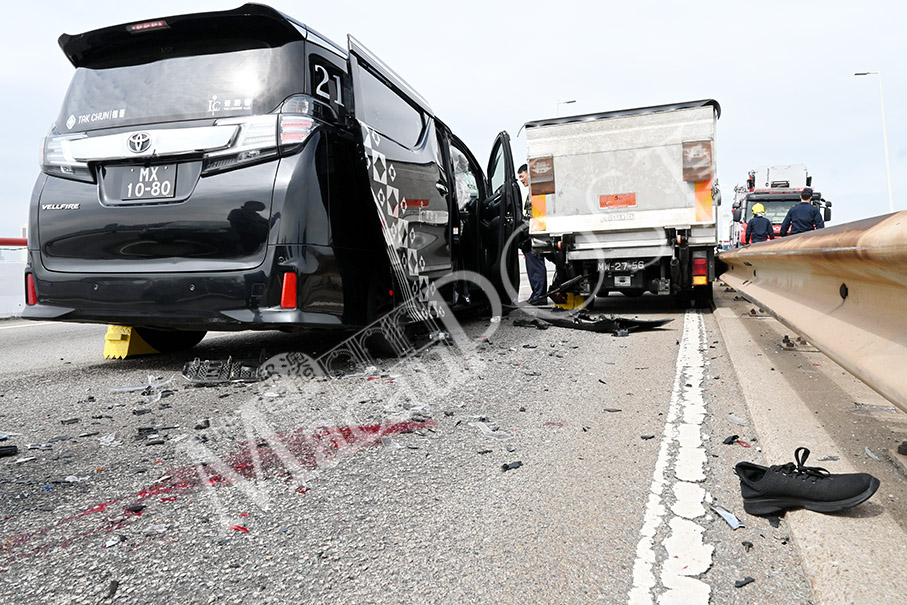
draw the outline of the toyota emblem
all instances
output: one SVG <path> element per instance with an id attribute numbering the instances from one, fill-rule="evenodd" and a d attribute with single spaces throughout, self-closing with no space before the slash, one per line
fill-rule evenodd
<path id="1" fill-rule="evenodd" d="M 148 150 L 151 146 L 151 136 L 146 132 L 132 134 L 127 140 L 127 145 L 130 151 L 134 153 L 142 153 Z"/>

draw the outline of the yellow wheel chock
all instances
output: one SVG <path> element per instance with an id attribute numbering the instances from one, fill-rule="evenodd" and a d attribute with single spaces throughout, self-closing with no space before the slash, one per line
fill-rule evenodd
<path id="1" fill-rule="evenodd" d="M 555 303 L 555 306 L 562 309 L 569 310 L 579 307 L 581 307 L 584 301 L 584 297 L 580 295 L 568 292 L 566 294 L 567 300 L 563 303 Z"/>
<path id="2" fill-rule="evenodd" d="M 155 354 L 159 352 L 144 341 L 138 333 L 134 331 L 132 327 L 122 326 L 110 325 L 105 337 L 104 356 L 105 359 L 124 359 L 129 356 Z"/>

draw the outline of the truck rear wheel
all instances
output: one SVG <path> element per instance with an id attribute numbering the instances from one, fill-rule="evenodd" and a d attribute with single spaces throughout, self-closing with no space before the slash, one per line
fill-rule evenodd
<path id="1" fill-rule="evenodd" d="M 150 346 L 162 353 L 178 352 L 189 349 L 198 344 L 206 335 L 206 331 L 194 331 L 161 329 L 144 327 L 133 328 L 139 336 Z"/>

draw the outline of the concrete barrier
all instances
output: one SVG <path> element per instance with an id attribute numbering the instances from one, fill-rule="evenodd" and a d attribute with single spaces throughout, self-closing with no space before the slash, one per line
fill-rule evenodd
<path id="1" fill-rule="evenodd" d="M 0 318 L 6 318 L 20 316 L 23 310 L 25 297 L 24 290 L 24 262 L 6 262 L 0 261 Z"/>

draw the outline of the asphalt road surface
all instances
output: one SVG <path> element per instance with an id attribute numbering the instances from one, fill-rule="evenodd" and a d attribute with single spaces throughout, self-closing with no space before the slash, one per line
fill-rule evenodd
<path id="1" fill-rule="evenodd" d="M 623 337 L 562 328 L 516 327 L 517 312 L 498 321 L 463 319 L 452 346 L 434 345 L 402 359 L 370 359 L 358 366 L 331 365 L 338 375 L 295 378 L 277 374 L 261 382 L 198 387 L 179 374 L 192 359 L 246 359 L 256 363 L 293 350 L 317 359 L 341 341 L 335 334 L 215 334 L 187 353 L 103 361 L 104 326 L 0 321 L 0 432 L 20 453 L 0 460 L 0 603 L 806 603 L 861 602 L 862 590 L 875 589 L 876 602 L 888 602 L 881 582 L 904 594 L 891 569 L 902 554 L 905 482 L 892 450 L 907 433 L 902 414 L 811 351 L 777 352 L 784 328 L 722 292 L 715 311 L 679 311 L 657 297 L 597 299 L 595 312 L 673 321 L 660 328 Z M 745 514 L 733 465 L 742 460 L 773 464 L 792 461 L 797 426 L 820 424 L 811 462 L 844 472 L 818 458 L 833 455 L 883 479 L 875 498 L 845 515 L 793 512 L 775 522 Z M 850 561 L 834 545 L 878 533 L 883 527 L 895 545 L 877 539 Z M 752 394 L 764 391 L 776 405 L 787 395 L 797 398 L 777 421 Z M 712 507 L 733 511 L 746 526 L 734 530 Z M 772 363 L 777 375 L 753 374 L 759 363 Z M 742 443 L 722 443 L 733 433 Z"/>

